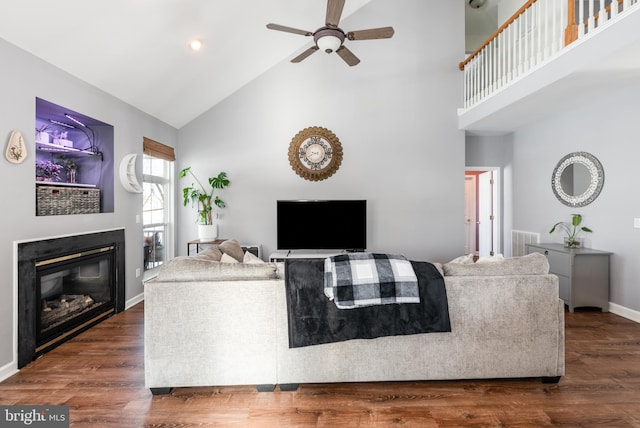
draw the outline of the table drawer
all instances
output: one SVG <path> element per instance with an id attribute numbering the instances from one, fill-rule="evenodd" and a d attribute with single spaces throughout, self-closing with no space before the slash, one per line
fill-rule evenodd
<path id="1" fill-rule="evenodd" d="M 548 260 L 550 268 L 550 272 L 559 275 L 570 276 L 571 270 L 571 255 L 541 248 L 535 247 L 529 247 L 529 252 L 537 252 L 542 254 L 546 256 Z"/>

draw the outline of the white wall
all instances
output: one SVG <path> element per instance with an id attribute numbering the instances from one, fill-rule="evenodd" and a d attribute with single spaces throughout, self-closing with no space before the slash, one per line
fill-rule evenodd
<path id="1" fill-rule="evenodd" d="M 179 168 L 190 166 L 202 179 L 226 170 L 232 184 L 220 194 L 227 203 L 220 226 L 220 236 L 262 245 L 266 255 L 276 249 L 276 199 L 362 198 L 368 201 L 368 250 L 403 253 L 409 258 L 445 261 L 463 253 L 464 245 L 464 133 L 457 130 L 456 110 L 461 101 L 462 77 L 456 66 L 464 55 L 464 4 L 460 2 L 405 0 L 394 2 L 374 0 L 341 24 L 346 31 L 392 25 L 396 32 L 392 39 L 348 42 L 348 46 L 363 62 L 351 69 L 337 56 L 318 52 L 299 64 L 281 63 L 180 130 Z M 305 181 L 294 173 L 288 162 L 287 152 L 290 141 L 298 131 L 309 126 L 321 126 L 332 130 L 341 141 L 344 151 L 343 165 L 333 177 L 321 182 Z M 195 210 L 179 206 L 178 250 L 184 255 L 186 241 L 196 238 Z M 320 220 L 311 233 L 331 233 L 331 225 L 324 225 Z M 179 188 L 191 182 L 183 181 Z"/>
<path id="2" fill-rule="evenodd" d="M 542 242 L 562 242 L 563 234 L 548 235 L 548 231 L 557 221 L 570 221 L 572 212 L 584 215 L 583 224 L 593 229 L 594 233 L 581 235 L 587 239 L 586 246 L 613 252 L 611 275 L 610 302 L 636 312 L 635 317 L 640 309 L 640 265 L 637 258 L 640 253 L 640 229 L 633 228 L 633 219 L 640 216 L 640 198 L 637 191 L 639 180 L 636 173 L 640 154 L 637 127 L 637 101 L 640 97 L 640 83 L 626 88 L 624 92 L 611 94 L 565 114 L 527 126 L 504 138 L 512 139 L 512 168 L 513 228 L 540 233 Z M 558 161 L 565 155 L 575 151 L 586 151 L 596 156 L 603 164 L 605 179 L 602 194 L 591 204 L 582 208 L 571 208 L 560 203 L 553 194 L 551 187 L 551 174 Z M 482 144 L 486 146 L 490 143 L 485 140 Z"/>
<path id="3" fill-rule="evenodd" d="M 35 98 L 39 97 L 102 121 L 114 126 L 115 159 L 118 164 L 125 154 L 133 152 L 142 153 L 142 137 L 146 136 L 173 146 L 177 143 L 177 130 L 108 95 L 0 39 L 0 54 L 3 64 L 0 75 L 0 128 L 3 155 L 12 130 L 22 131 L 27 146 L 28 156 L 22 164 L 11 164 L 2 156 L 0 170 L 0 195 L 3 207 L 0 229 L 0 378 L 15 368 L 14 355 L 14 260 L 13 250 L 15 241 L 28 240 L 124 227 L 126 231 L 126 299 L 132 299 L 143 293 L 141 278 L 135 278 L 135 269 L 144 267 L 141 242 L 142 226 L 135 223 L 135 215 L 141 213 L 142 195 L 127 193 L 119 183 L 115 184 L 114 198 L 115 208 L 113 213 L 84 215 L 46 216 L 35 217 L 35 154 L 34 149 L 35 127 Z"/>

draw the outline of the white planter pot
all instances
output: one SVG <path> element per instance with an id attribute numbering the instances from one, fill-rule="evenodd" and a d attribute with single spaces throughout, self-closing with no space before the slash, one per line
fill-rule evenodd
<path id="1" fill-rule="evenodd" d="M 198 224 L 198 237 L 201 242 L 210 242 L 216 240 L 218 233 L 218 229 L 217 225 L 206 225 Z"/>

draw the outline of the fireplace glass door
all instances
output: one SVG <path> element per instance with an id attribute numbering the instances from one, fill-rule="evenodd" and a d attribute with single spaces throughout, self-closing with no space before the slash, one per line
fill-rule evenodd
<path id="1" fill-rule="evenodd" d="M 59 337 L 64 337 L 67 331 L 74 331 L 97 316 L 114 309 L 115 293 L 114 280 L 115 276 L 114 247 L 109 247 L 98 249 L 40 262 L 36 266 L 36 290 L 39 294 L 37 300 L 39 317 L 37 330 L 36 350 L 47 347 Z"/>

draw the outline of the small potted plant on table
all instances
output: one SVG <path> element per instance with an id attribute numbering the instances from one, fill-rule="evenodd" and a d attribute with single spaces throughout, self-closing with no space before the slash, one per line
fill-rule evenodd
<path id="1" fill-rule="evenodd" d="M 582 215 L 578 214 L 572 214 L 572 221 L 570 224 L 566 222 L 559 222 L 553 225 L 549 233 L 554 233 L 556 229 L 560 229 L 564 231 L 567 235 L 564 239 L 564 246 L 570 248 L 581 248 L 581 240 L 578 239 L 577 236 L 581 231 L 584 232 L 590 233 L 593 231 L 591 229 L 585 226 L 580 227 L 582 220 Z"/>

